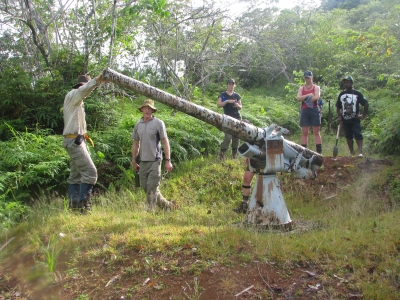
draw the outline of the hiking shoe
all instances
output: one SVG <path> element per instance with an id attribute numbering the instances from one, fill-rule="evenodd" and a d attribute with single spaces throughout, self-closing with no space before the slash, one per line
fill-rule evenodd
<path id="1" fill-rule="evenodd" d="M 359 158 L 363 158 L 363 154 L 361 152 L 358 156 Z"/>
<path id="2" fill-rule="evenodd" d="M 238 152 L 237 151 L 238 149 L 237 148 L 233 148 L 232 151 L 232 159 L 236 159 L 237 157 Z"/>
<path id="3" fill-rule="evenodd" d="M 224 160 L 225 152 L 226 151 L 220 151 L 219 157 L 219 161 L 220 159 L 221 161 Z"/>
<path id="4" fill-rule="evenodd" d="M 91 205 L 92 207 L 92 202 L 90 201 L 84 201 L 82 204 L 81 208 L 80 209 L 80 213 L 83 214 L 87 214 L 91 212 L 92 210 Z"/>
<path id="5" fill-rule="evenodd" d="M 174 211 L 179 209 L 178 205 L 175 204 L 175 202 L 171 201 L 164 207 L 163 206 L 163 210 L 169 212 Z"/>
<path id="6" fill-rule="evenodd" d="M 91 211 L 92 209 L 92 203 L 89 199 L 89 201 L 85 201 L 84 204 L 84 209 L 87 211 Z"/>
<path id="7" fill-rule="evenodd" d="M 239 206 L 239 207 L 233 209 L 233 211 L 237 213 L 241 213 L 246 214 L 247 212 L 248 207 L 248 203 L 246 202 L 242 202 Z"/>

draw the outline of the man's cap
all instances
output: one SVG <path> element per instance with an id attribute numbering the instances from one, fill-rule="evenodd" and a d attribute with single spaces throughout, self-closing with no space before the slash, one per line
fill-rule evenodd
<path id="1" fill-rule="evenodd" d="M 227 80 L 227 84 L 232 83 L 236 84 L 235 83 L 235 80 L 231 78 Z"/>
<path id="2" fill-rule="evenodd" d="M 155 112 L 157 111 L 156 107 L 154 105 L 154 101 L 150 99 L 145 99 L 147 100 L 144 100 L 141 106 L 137 108 L 141 111 L 142 111 L 142 108 L 146 106 L 150 107 Z"/>
<path id="3" fill-rule="evenodd" d="M 82 85 L 83 85 L 91 80 L 91 79 L 89 75 L 81 74 L 83 75 L 79 75 L 78 79 L 78 83 L 73 86 L 72 88 L 78 88 Z"/>
<path id="4" fill-rule="evenodd" d="M 352 82 L 353 83 L 354 82 L 352 77 L 349 75 L 345 76 L 343 79 L 342 77 L 342 81 L 346 81 L 347 80 Z"/>
<path id="5" fill-rule="evenodd" d="M 309 78 L 313 76 L 313 73 L 310 71 L 308 70 L 304 72 L 304 77 Z"/>

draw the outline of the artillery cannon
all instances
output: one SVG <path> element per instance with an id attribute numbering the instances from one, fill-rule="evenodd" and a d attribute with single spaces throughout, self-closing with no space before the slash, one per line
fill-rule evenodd
<path id="1" fill-rule="evenodd" d="M 151 86 L 108 68 L 102 72 L 104 79 L 169 106 L 214 126 L 220 130 L 238 137 L 245 142 L 238 149 L 238 155 L 250 158 L 249 170 L 258 174 L 249 203 L 249 208 L 246 216 L 248 224 L 267 226 L 284 226 L 290 228 L 292 223 L 279 185 L 279 181 L 276 175 L 277 172 L 290 172 L 300 178 L 311 179 L 316 178 L 316 171 L 322 164 L 323 158 L 320 154 L 287 140 L 282 136 L 289 131 L 273 123 L 267 128 L 259 128 L 226 115 L 217 113 Z"/>

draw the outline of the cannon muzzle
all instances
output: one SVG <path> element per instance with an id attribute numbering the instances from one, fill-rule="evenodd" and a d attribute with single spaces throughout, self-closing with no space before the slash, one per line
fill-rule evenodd
<path id="1" fill-rule="evenodd" d="M 238 151 L 240 155 L 245 156 L 251 159 L 259 160 L 260 161 L 264 161 L 266 160 L 266 156 L 265 152 L 258 148 L 246 142 L 247 143 L 242 144 L 238 149 Z"/>

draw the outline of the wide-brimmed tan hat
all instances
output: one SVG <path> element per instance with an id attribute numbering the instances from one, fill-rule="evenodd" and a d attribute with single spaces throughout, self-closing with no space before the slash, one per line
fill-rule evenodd
<path id="1" fill-rule="evenodd" d="M 86 75 L 79 75 L 78 79 L 78 83 L 73 86 L 72 88 L 77 88 L 81 86 L 82 85 L 83 85 L 91 80 L 90 76 Z"/>
<path id="2" fill-rule="evenodd" d="M 150 107 L 155 113 L 157 110 L 155 106 L 154 105 L 154 101 L 150 99 L 145 99 L 147 100 L 144 100 L 142 105 L 139 107 L 138 108 L 141 112 L 142 110 L 142 108 L 146 106 Z"/>

